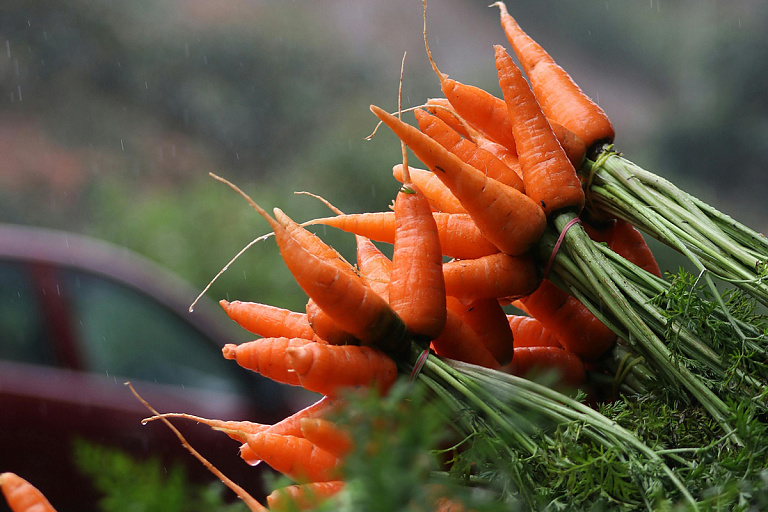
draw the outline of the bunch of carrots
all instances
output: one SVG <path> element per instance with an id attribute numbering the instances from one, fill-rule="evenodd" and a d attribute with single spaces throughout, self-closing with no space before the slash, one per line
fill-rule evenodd
<path id="1" fill-rule="evenodd" d="M 386 395 L 398 379 L 422 380 L 442 398 L 467 378 L 479 386 L 490 383 L 551 404 L 552 419 L 573 419 L 591 424 L 597 444 L 621 438 L 660 469 L 691 503 L 695 502 L 659 455 L 642 447 L 627 433 L 568 398 L 529 384 L 526 378 L 548 373 L 553 392 L 586 389 L 601 377 L 613 380 L 617 350 L 643 356 L 644 363 L 633 365 L 638 379 L 650 371 L 649 383 L 678 385 L 704 406 L 738 444 L 724 401 L 689 368 L 665 371 L 676 364 L 659 336 L 670 324 L 658 319 L 655 324 L 631 301 L 624 280 L 641 288 L 640 297 L 669 289 L 654 256 L 628 213 L 616 206 L 608 209 L 605 191 L 593 203 L 590 188 L 611 153 L 614 130 L 605 112 L 581 91 L 565 71 L 515 22 L 503 3 L 497 1 L 502 29 L 520 65 L 501 44 L 493 48 L 501 97 L 449 78 L 433 61 L 424 28 L 425 47 L 444 96 L 393 114 L 373 105 L 370 111 L 402 141 L 402 161 L 391 169 L 400 186 L 390 211 L 346 214 L 326 202 L 335 215 L 298 223 L 277 207 L 270 214 L 236 186 L 215 175 L 244 197 L 268 224 L 287 267 L 308 297 L 305 311 L 292 311 L 257 302 L 220 301 L 228 317 L 259 338 L 244 344 L 224 346 L 223 357 L 273 380 L 317 393 L 318 401 L 274 425 L 200 418 L 180 413 L 156 414 L 146 420 L 180 417 L 203 423 L 228 435 L 240 445 L 240 457 L 249 464 L 264 462 L 296 483 L 267 497 L 270 509 L 308 508 L 344 490 L 344 459 L 355 447 L 349 431 L 329 418 L 346 404 L 345 394 L 363 389 Z M 355 235 L 357 260 L 351 263 L 307 228 L 313 224 L 334 227 Z M 0 479 L 14 512 L 30 511 L 33 499 L 45 500 L 29 486 L 4 473 Z M 461 510 L 460 504 L 436 497 L 433 510 Z M 252 511 L 267 509 L 234 488 Z M 409 166 L 407 148 L 424 164 L 425 169 Z M 517 440 L 522 451 L 537 452 L 524 435 Z M 478 406 L 486 419 L 495 417 L 488 403 Z M 766 380 L 754 379 L 753 388 L 765 394 Z M 505 420 L 496 420 L 497 430 L 514 430 Z M 374 242 L 392 245 L 391 259 Z M 413 124 L 402 120 L 408 110 L 416 117 Z M 623 389 L 636 390 L 628 378 Z M 715 355 L 710 368 L 719 368 Z M 26 493 L 27 502 L 14 497 Z"/>

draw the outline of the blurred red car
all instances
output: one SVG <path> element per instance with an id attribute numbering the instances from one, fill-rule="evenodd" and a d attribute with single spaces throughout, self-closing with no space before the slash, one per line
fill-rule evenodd
<path id="1" fill-rule="evenodd" d="M 137 457 L 160 456 L 164 462 L 182 461 L 192 478 L 207 482 L 216 479 L 181 446 L 178 440 L 162 422 L 140 423 L 149 413 L 124 384 L 130 380 L 138 393 L 160 412 L 184 412 L 210 418 L 275 422 L 303 405 L 278 385 L 221 357 L 223 343 L 246 341 L 250 336 L 228 319 L 213 301 L 201 301 L 191 314 L 188 309 L 198 292 L 169 273 L 124 249 L 73 234 L 0 224 L 0 471 L 14 471 L 40 488 L 60 512 L 95 510 L 98 496 L 73 462 L 72 443 L 75 438 L 122 449 Z M 247 466 L 238 456 L 238 444 L 221 433 L 187 420 L 174 420 L 189 442 L 228 476 L 258 497 L 263 493 L 259 471 L 263 468 Z"/>

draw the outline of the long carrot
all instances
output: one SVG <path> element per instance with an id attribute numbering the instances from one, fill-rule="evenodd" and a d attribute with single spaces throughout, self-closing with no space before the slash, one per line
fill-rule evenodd
<path id="1" fill-rule="evenodd" d="M 350 433 L 331 421 L 323 418 L 303 418 L 300 423 L 301 427 L 301 432 L 304 437 L 319 447 L 341 458 L 348 454 L 353 449 L 353 440 Z"/>
<path id="2" fill-rule="evenodd" d="M 427 170 L 410 167 L 410 174 L 413 181 L 427 198 L 434 210 L 439 212 L 454 213 L 468 213 L 466 209 L 437 175 Z M 402 164 L 397 164 L 392 168 L 393 175 L 398 181 L 403 182 L 403 168 Z"/>
<path id="3" fill-rule="evenodd" d="M 446 184 L 471 216 L 484 235 L 503 252 L 513 255 L 523 254 L 540 238 L 546 226 L 546 218 L 540 206 L 528 196 L 513 188 L 489 178 L 480 171 L 463 162 L 459 158 L 416 128 L 399 120 L 373 104 L 371 109 L 377 117 L 390 127 L 403 142 L 408 145 L 420 160 Z"/>
<path id="4" fill-rule="evenodd" d="M 504 365 L 509 363 L 513 357 L 514 341 L 513 333 L 504 311 L 496 298 L 489 298 L 479 299 L 466 303 L 454 298 L 449 298 L 448 306 L 450 310 L 457 314 L 467 325 L 472 328 L 499 364 Z"/>
<path id="5" fill-rule="evenodd" d="M 312 339 L 314 334 L 305 314 L 265 304 L 253 302 L 231 301 L 221 300 L 219 303 L 230 318 L 236 322 L 242 327 L 252 333 L 264 337 L 283 337 Z"/>
<path id="6" fill-rule="evenodd" d="M 548 346 L 562 348 L 562 346 L 556 335 L 548 329 L 537 319 L 533 317 L 525 315 L 516 315 L 512 314 L 507 316 L 507 320 L 514 337 L 514 348 L 540 346 Z"/>
<path id="7" fill-rule="evenodd" d="M 297 511 L 314 509 L 324 501 L 338 493 L 344 489 L 346 482 L 342 480 L 334 480 L 325 482 L 312 482 L 287 486 L 275 490 L 267 496 L 267 502 L 271 511 Z"/>
<path id="8" fill-rule="evenodd" d="M 523 183 L 517 173 L 494 155 L 468 139 L 463 137 L 440 119 L 424 110 L 416 109 L 414 113 L 421 131 L 428 135 L 456 155 L 463 161 L 483 172 L 489 177 L 519 190 L 523 191 Z"/>
<path id="9" fill-rule="evenodd" d="M 242 367 L 256 372 L 277 382 L 296 386 L 300 385 L 298 377 L 292 369 L 287 353 L 289 347 L 299 347 L 309 344 L 315 344 L 316 342 L 302 338 L 293 338 L 277 337 L 275 338 L 263 338 L 239 344 L 227 344 L 223 347 L 222 352 L 225 359 L 234 360 Z"/>
<path id="10" fill-rule="evenodd" d="M 397 367 L 393 359 L 373 347 L 351 345 L 339 346 L 314 343 L 287 349 L 287 354 L 290 358 L 292 371 L 300 383 L 305 389 L 326 395 L 337 396 L 343 389 L 362 387 L 374 387 L 384 394 L 397 378 Z"/>
<path id="11" fill-rule="evenodd" d="M 576 385 L 583 383 L 586 375 L 584 365 L 579 357 L 569 351 L 555 347 L 522 347 L 514 349 L 514 356 L 511 363 L 502 370 L 520 376 L 531 376 L 539 374 L 555 373 L 563 384 Z"/>
<path id="12" fill-rule="evenodd" d="M 313 332 L 319 339 L 331 344 L 337 345 L 360 344 L 359 340 L 353 335 L 340 327 L 337 322 L 320 308 L 314 300 L 310 298 L 307 302 L 306 307 L 306 312 L 307 320 L 310 325 Z"/>
<path id="13" fill-rule="evenodd" d="M 29 482 L 16 474 L 11 472 L 5 472 L 0 475 L 0 488 L 12 512 L 55 512 L 55 510 L 43 493 Z"/>
<path id="14" fill-rule="evenodd" d="M 549 122 L 542 112 L 528 83 L 503 47 L 495 45 L 495 57 L 499 80 L 512 125 L 526 193 L 540 205 L 548 215 L 566 209 L 581 210 L 585 202 L 584 193 L 579 179 L 574 168 L 554 134 Z"/>
<path id="15" fill-rule="evenodd" d="M 470 260 L 452 260 L 443 264 L 447 295 L 470 301 L 483 298 L 504 298 L 525 296 L 533 292 L 538 286 L 540 279 L 534 260 L 530 255 L 511 256 L 503 252 Z"/>
<path id="16" fill-rule="evenodd" d="M 358 267 L 362 276 L 371 288 L 388 301 L 389 301 L 389 281 L 391 272 L 392 264 L 391 260 L 368 238 L 364 236 L 356 235 L 356 255 Z"/>
<path id="17" fill-rule="evenodd" d="M 502 27 L 522 66 L 531 83 L 532 88 L 546 116 L 560 123 L 578 136 L 588 148 L 597 143 L 612 141 L 615 135 L 611 122 L 603 110 L 580 89 L 564 69 L 559 66 L 545 50 L 524 32 L 508 12 L 503 2 L 497 2 L 493 4 L 499 7 Z"/>
<path id="18" fill-rule="evenodd" d="M 246 199 L 249 203 L 271 226 L 285 263 L 302 289 L 344 330 L 353 335 L 365 344 L 376 345 L 389 352 L 396 353 L 408 348 L 407 331 L 403 322 L 384 299 L 370 288 L 345 260 L 318 237 L 297 224 L 276 207 L 274 219 L 242 191 L 222 178 L 216 177 L 220 181 L 226 182 Z"/>
<path id="19" fill-rule="evenodd" d="M 477 332 L 473 329 L 456 314 L 452 310 L 448 310 L 445 329 L 442 334 L 431 342 L 431 348 L 440 356 L 490 368 L 499 368 L 498 363 Z"/>
<path id="20" fill-rule="evenodd" d="M 445 98 L 429 98 L 424 106 L 425 110 L 439 118 L 463 137 L 473 139 L 470 135 L 470 128 L 467 122 L 462 118 L 458 114 L 453 108 L 449 101 Z M 471 131 L 477 131 L 472 128 Z"/>
<path id="21" fill-rule="evenodd" d="M 275 470 L 290 478 L 296 482 L 329 481 L 338 479 L 341 460 L 332 454 L 318 447 L 306 439 L 301 437 L 277 434 L 268 432 L 262 432 L 248 436 L 247 444 L 257 456 Z"/>

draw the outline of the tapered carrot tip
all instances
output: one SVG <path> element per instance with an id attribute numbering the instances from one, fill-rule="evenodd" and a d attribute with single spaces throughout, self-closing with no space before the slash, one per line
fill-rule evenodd
<path id="1" fill-rule="evenodd" d="M 312 350 L 288 349 L 287 351 L 290 356 L 293 369 L 298 375 L 306 375 L 313 366 L 315 358 L 315 352 Z"/>
<path id="2" fill-rule="evenodd" d="M 222 308 L 227 309 L 230 303 L 226 300 L 223 299 L 219 301 L 219 304 Z"/>
<path id="3" fill-rule="evenodd" d="M 222 353 L 225 359 L 232 360 L 236 359 L 237 348 L 237 344 L 226 344 L 222 349 Z"/>
<path id="4" fill-rule="evenodd" d="M 30 511 L 39 512 L 55 512 L 54 508 L 41 492 L 29 482 L 12 472 L 0 473 L 0 488 L 12 512 L 26 512 Z"/>

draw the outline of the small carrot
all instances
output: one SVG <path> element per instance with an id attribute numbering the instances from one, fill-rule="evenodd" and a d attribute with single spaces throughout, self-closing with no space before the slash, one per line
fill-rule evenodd
<path id="1" fill-rule="evenodd" d="M 29 482 L 16 474 L 11 472 L 5 472 L 0 475 L 0 488 L 11 511 L 14 512 L 55 512 L 55 510 L 43 493 Z"/>
<path id="2" fill-rule="evenodd" d="M 356 249 L 357 263 L 362 276 L 371 288 L 389 302 L 389 281 L 391 272 L 392 264 L 391 260 L 368 238 L 364 236 L 356 235 Z"/>
<path id="3" fill-rule="evenodd" d="M 290 348 L 286 350 L 293 373 L 305 389 L 326 395 L 337 396 L 344 388 L 373 387 L 384 394 L 397 378 L 397 367 L 394 361 L 383 352 L 371 347 L 351 345 L 339 346 L 314 343 Z"/>
<path id="4" fill-rule="evenodd" d="M 528 196 L 513 188 L 489 178 L 480 171 L 463 162 L 459 158 L 416 128 L 403 122 L 372 104 L 371 109 L 377 117 L 390 127 L 403 142 L 408 145 L 420 160 L 445 183 L 466 209 L 486 238 L 499 248 L 502 252 L 513 255 L 523 254 L 540 238 L 546 226 L 546 218 L 541 207 Z"/>
<path id="5" fill-rule="evenodd" d="M 611 122 L 603 110 L 580 89 L 564 69 L 560 67 L 544 49 L 524 32 L 507 10 L 503 2 L 497 2 L 492 4 L 499 7 L 502 27 L 530 82 L 535 95 L 547 117 L 556 121 L 577 135 L 588 148 L 599 142 L 611 142 L 615 135 Z"/>
<path id="6" fill-rule="evenodd" d="M 448 304 L 449 309 L 455 313 L 468 325 L 472 328 L 500 365 L 508 364 L 513 356 L 514 342 L 513 334 L 503 308 L 495 298 L 489 298 L 477 299 L 466 304 L 460 300 L 450 297 Z"/>
<path id="7" fill-rule="evenodd" d="M 341 458 L 348 454 L 353 449 L 353 441 L 349 432 L 343 429 L 333 422 L 329 420 L 321 418 L 303 418 L 300 423 L 301 427 L 301 432 L 304 437 L 319 447 Z"/>
<path id="8" fill-rule="evenodd" d="M 341 460 L 332 454 L 318 447 L 305 438 L 266 432 L 262 432 L 255 434 L 249 435 L 247 442 L 254 454 L 275 470 L 290 478 L 296 482 L 329 481 L 338 479 Z"/>
<path id="9" fill-rule="evenodd" d="M 331 344 L 336 345 L 359 344 L 360 342 L 355 336 L 343 329 L 310 298 L 306 305 L 306 316 L 313 332 L 319 339 Z"/>
<path id="10" fill-rule="evenodd" d="M 452 310 L 448 310 L 445 329 L 442 334 L 431 342 L 432 349 L 440 356 L 490 368 L 498 368 L 499 364 L 478 334 Z"/>
<path id="11" fill-rule="evenodd" d="M 585 201 L 584 194 L 580 180 L 574 168 L 554 134 L 549 122 L 542 112 L 526 80 L 503 47 L 495 45 L 496 66 L 498 71 L 499 81 L 512 125 L 526 194 L 542 207 L 547 214 L 566 209 L 573 209 L 580 211 Z"/>
<path id="12" fill-rule="evenodd" d="M 470 260 L 452 260 L 443 264 L 443 269 L 446 286 L 446 294 L 466 301 L 470 301 L 483 298 L 503 298 L 524 296 L 533 292 L 538 286 L 540 279 L 534 259 L 528 254 L 513 257 L 502 252 Z"/>
<path id="13" fill-rule="evenodd" d="M 420 130 L 438 142 L 444 147 L 456 155 L 463 161 L 481 171 L 489 177 L 523 192 L 523 183 L 517 173 L 494 155 L 468 139 L 463 137 L 440 119 L 420 108 L 414 111 Z"/>
<path id="14" fill-rule="evenodd" d="M 591 362 L 597 359 L 609 349 L 616 340 L 616 334 L 602 323 L 580 302 L 575 298 L 545 279 L 534 292 L 519 299 L 526 311 L 536 318 L 557 337 L 563 347 L 567 350 L 574 353 L 586 362 Z"/>
<path id="15" fill-rule="evenodd" d="M 314 509 L 323 502 L 341 491 L 345 486 L 345 481 L 341 480 L 333 480 L 325 482 L 312 482 L 287 486 L 275 490 L 267 496 L 267 500 L 270 510 L 275 511 L 297 511 Z"/>
<path id="16" fill-rule="evenodd" d="M 562 348 L 562 346 L 556 335 L 548 329 L 537 319 L 533 317 L 525 315 L 507 315 L 507 320 L 514 337 L 514 348 L 522 347 L 547 346 Z"/>
<path id="17" fill-rule="evenodd" d="M 438 176 L 427 170 L 410 167 L 410 174 L 413 181 L 427 198 L 433 210 L 440 212 L 453 213 L 468 213 L 465 208 Z M 403 168 L 402 164 L 396 164 L 393 168 L 393 175 L 398 181 L 403 182 Z"/>
<path id="18" fill-rule="evenodd" d="M 312 339 L 314 334 L 305 314 L 261 303 L 236 301 L 230 302 L 222 299 L 219 303 L 230 318 L 236 322 L 242 327 L 252 333 L 264 337 L 283 337 Z"/>
<path id="19" fill-rule="evenodd" d="M 517 376 L 527 377 L 539 374 L 555 373 L 559 378 L 560 382 L 569 385 L 577 385 L 583 383 L 586 375 L 584 365 L 580 358 L 572 352 L 556 347 L 522 347 L 514 349 L 514 355 L 511 363 L 502 370 Z"/>
<path id="20" fill-rule="evenodd" d="M 242 367 L 256 372 L 277 382 L 295 386 L 301 385 L 298 377 L 291 367 L 287 351 L 291 347 L 299 347 L 309 344 L 317 343 L 303 338 L 293 338 L 277 337 L 275 338 L 263 338 L 239 344 L 226 344 L 222 350 L 225 359 L 234 360 Z"/>

